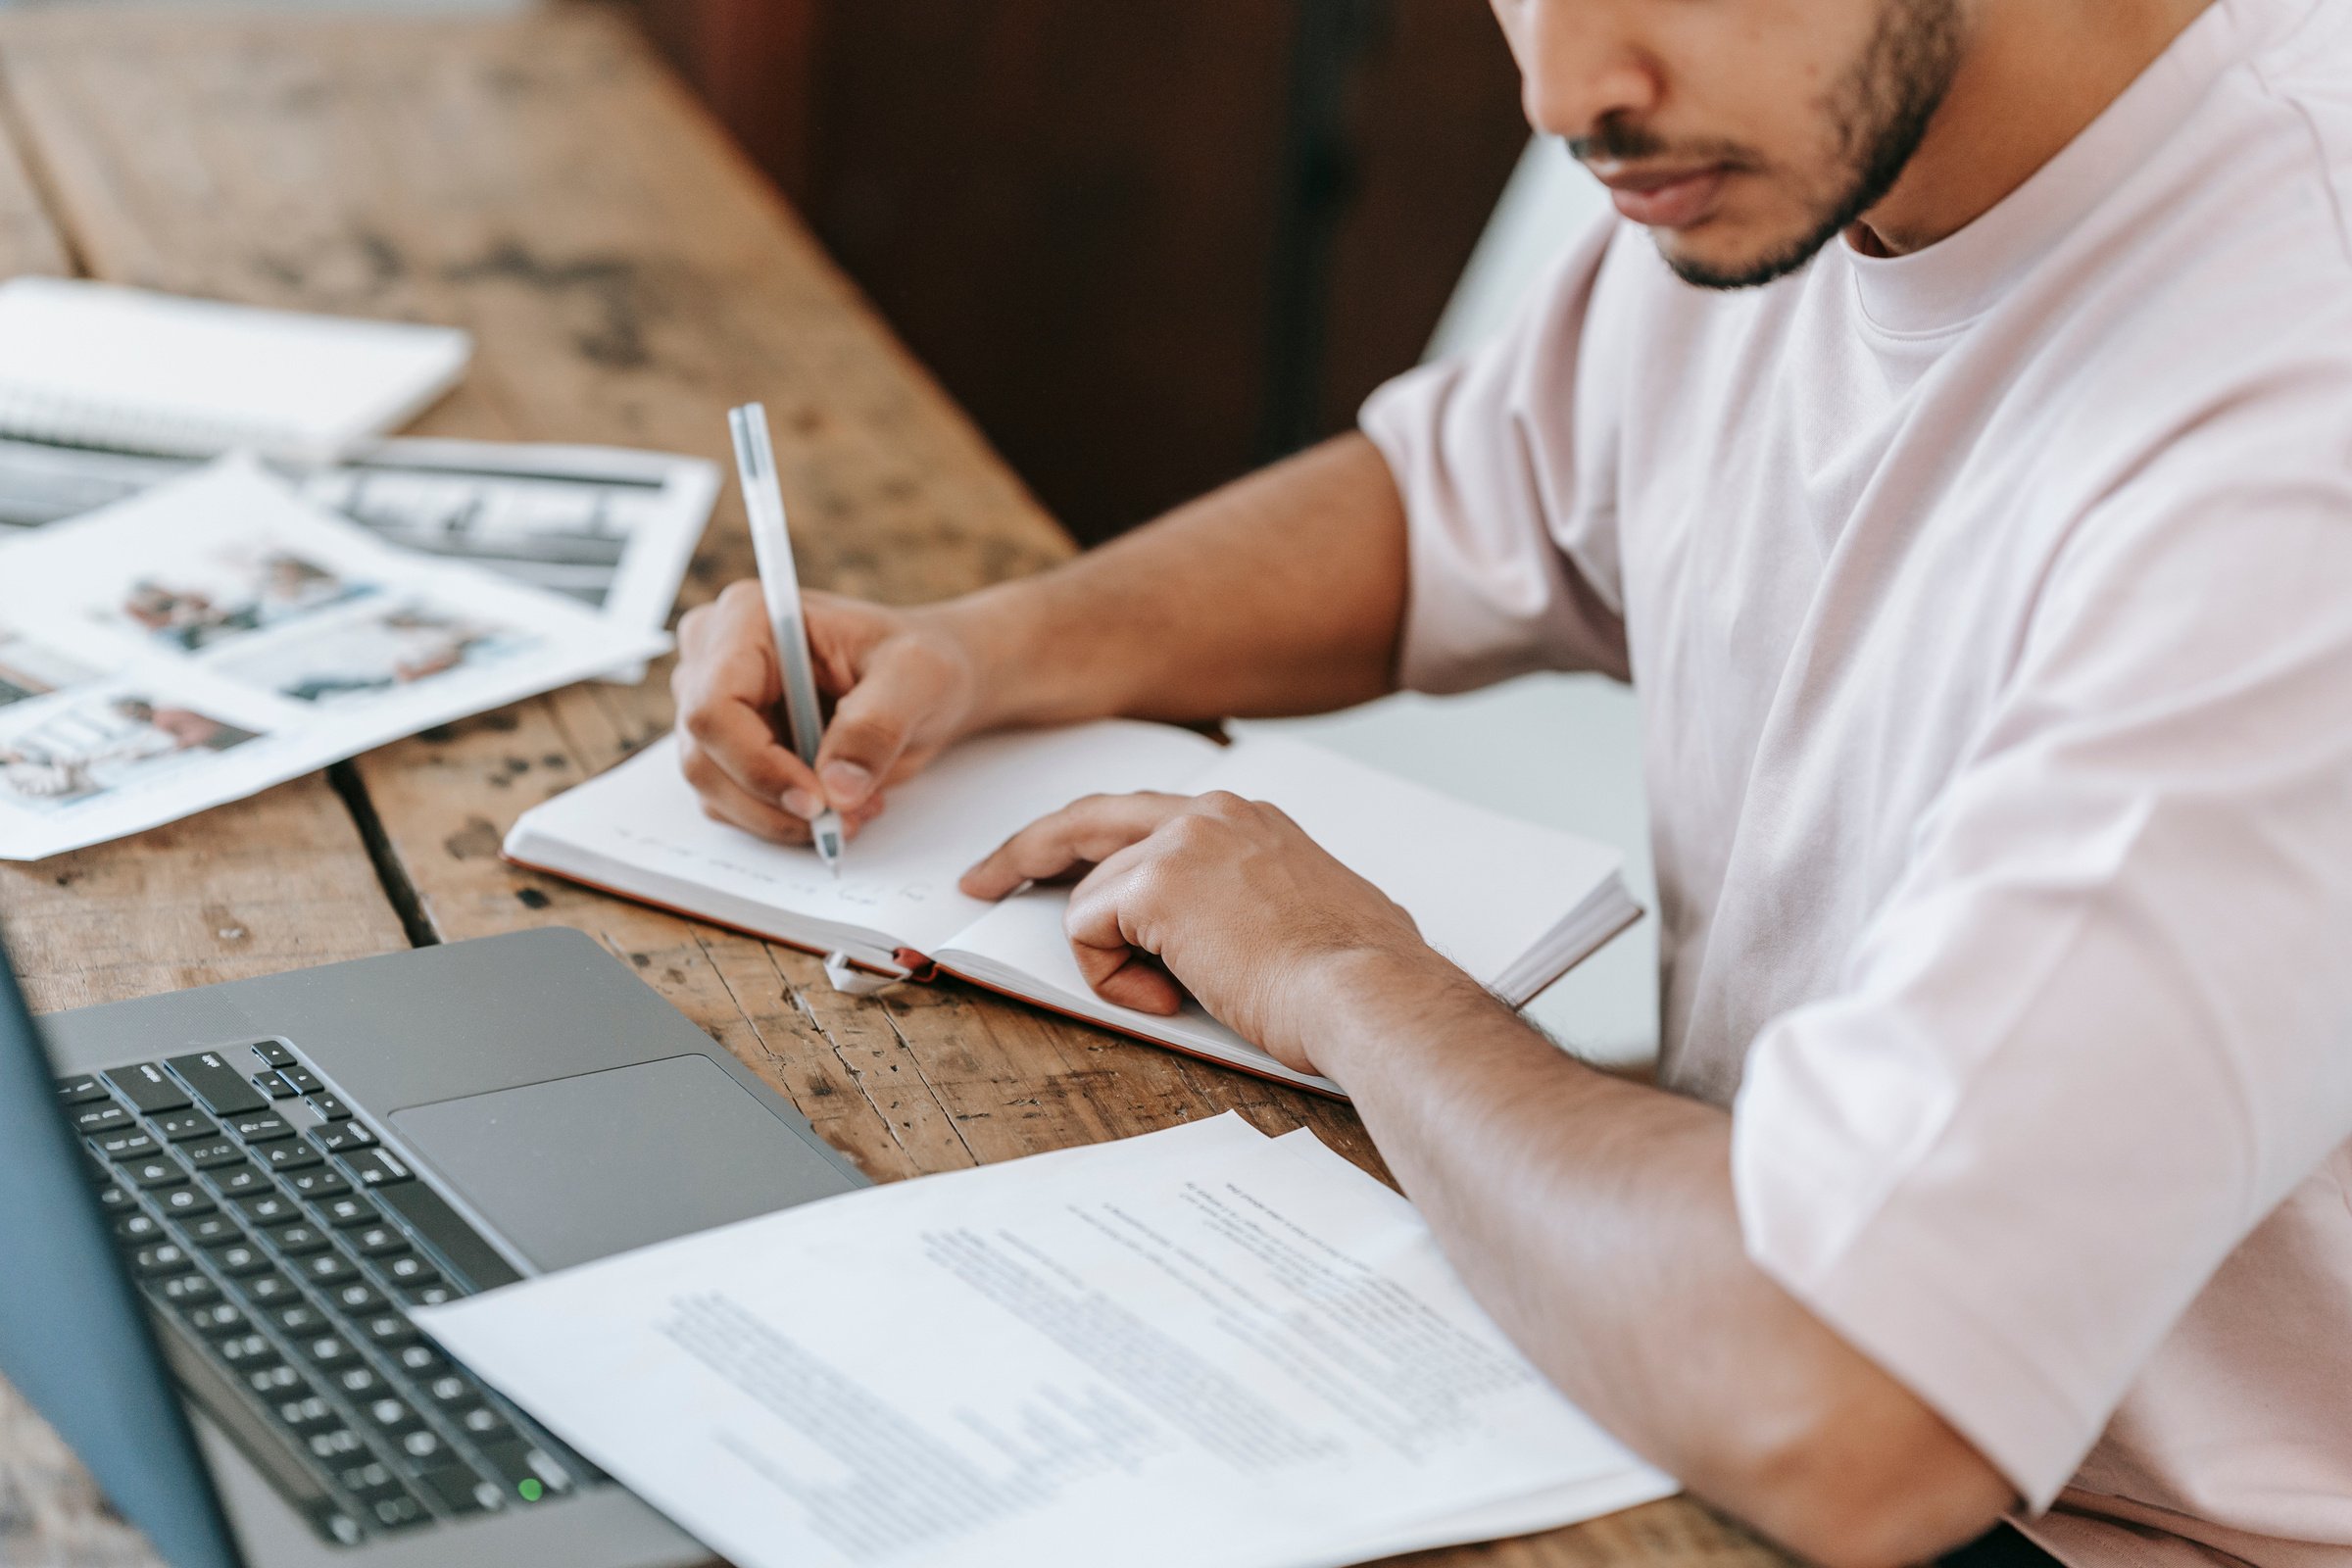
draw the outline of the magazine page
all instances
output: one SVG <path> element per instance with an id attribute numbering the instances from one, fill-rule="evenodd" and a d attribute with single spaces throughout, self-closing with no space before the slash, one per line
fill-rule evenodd
<path id="1" fill-rule="evenodd" d="M 248 458 L 231 458 L 90 514 L 0 544 L 0 858 L 30 859 L 126 835 L 246 795 L 423 728 L 508 703 L 662 651 L 659 633 L 620 630 L 577 603 L 505 582 L 482 570 L 392 549 L 365 529 L 304 503 Z"/>
<path id="2" fill-rule="evenodd" d="M 373 443 L 331 465 L 303 466 L 273 461 L 268 466 L 306 498 L 404 548 L 470 563 L 524 584 L 564 594 L 632 630 L 659 630 L 665 621 L 720 486 L 720 469 L 705 460 L 666 453 L 602 447 L 402 438 Z M 0 438 L 0 539 L 85 514 L 197 470 L 198 462 L 24 438 Z M 642 664 L 606 671 L 603 678 L 630 685 L 644 676 Z"/>

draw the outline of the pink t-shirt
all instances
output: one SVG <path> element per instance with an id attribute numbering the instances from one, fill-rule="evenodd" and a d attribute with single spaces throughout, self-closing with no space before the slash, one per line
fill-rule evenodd
<path id="1" fill-rule="evenodd" d="M 1413 572 L 1401 674 L 1412 687 L 1450 691 L 1544 667 L 1629 674 L 1642 695 L 1665 964 L 1663 1082 L 1734 1109 L 1734 1176 L 1749 1252 L 1769 1274 L 1945 1416 L 2017 1485 L 2036 1538 L 2074 1564 L 2209 1564 L 2208 1547 L 2268 1566 L 2352 1562 L 2352 2 L 2220 0 L 2091 127 L 1991 213 L 1927 252 L 1884 261 L 1834 243 L 1801 272 L 1761 290 L 1711 294 L 1674 280 L 1642 231 L 1610 222 L 1577 248 L 1506 341 L 1392 382 L 1363 413 L 1408 503 Z"/>

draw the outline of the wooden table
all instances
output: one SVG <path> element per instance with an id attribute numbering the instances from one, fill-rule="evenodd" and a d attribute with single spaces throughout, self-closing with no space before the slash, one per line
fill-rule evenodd
<path id="1" fill-rule="evenodd" d="M 757 396 L 774 416 L 806 571 L 819 585 L 895 602 L 931 599 L 1051 564 L 1072 546 L 814 245 L 791 213 L 624 25 L 601 12 L 569 10 L 493 24 L 30 14 L 0 24 L 0 271 L 70 272 L 253 303 L 460 323 L 477 334 L 471 373 L 419 426 L 424 433 L 633 444 L 724 457 L 724 407 Z M 1236 1107 L 1270 1134 L 1304 1125 L 1374 1170 L 1379 1161 L 1347 1108 L 945 984 L 857 1001 L 833 992 L 808 956 L 514 869 L 495 853 L 514 816 L 661 735 L 671 713 L 662 672 L 639 689 L 583 685 L 419 737 L 177 825 L 33 865 L 0 865 L 0 913 L 36 1010 L 63 1008 L 545 923 L 586 929 L 785 1096 L 869 1174 L 882 1181 L 1150 1130 Z M 0 1384 L 0 1560 L 14 1565 L 151 1563 L 49 1431 Z M 1764 1564 L 1781 1560 L 1696 1505 L 1678 1498 L 1555 1535 L 1415 1559 L 1502 1565 Z M 688 603 L 752 568 L 732 496 L 691 569 Z"/>

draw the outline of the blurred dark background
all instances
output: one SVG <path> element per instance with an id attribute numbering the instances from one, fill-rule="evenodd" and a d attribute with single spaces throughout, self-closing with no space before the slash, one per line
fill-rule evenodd
<path id="1" fill-rule="evenodd" d="M 777 179 L 834 255 L 1055 514 L 1082 539 L 1095 542 L 1250 467 L 1350 424 L 1362 396 L 1418 358 L 1526 139 L 1513 68 L 1492 14 L 1476 0 L 631 0 L 644 24 L 753 156 Z"/>

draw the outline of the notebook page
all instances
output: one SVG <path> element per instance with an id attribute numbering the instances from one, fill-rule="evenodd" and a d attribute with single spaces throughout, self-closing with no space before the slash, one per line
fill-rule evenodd
<path id="1" fill-rule="evenodd" d="M 79 440 L 198 457 L 248 445 L 276 455 L 324 459 L 357 438 L 381 433 L 404 421 L 453 382 L 469 357 L 469 337 L 458 329 L 259 310 L 79 280 L 25 277 L 0 284 L 0 429 L 30 436 Z"/>
<path id="2" fill-rule="evenodd" d="M 698 900 L 705 894 L 829 923 L 887 933 L 898 944 L 931 954 L 991 906 L 964 896 L 955 886 L 962 872 L 1025 823 L 1087 793 L 1182 788 L 1219 754 L 1216 744 L 1191 732 L 1157 724 L 1106 721 L 1058 729 L 1001 733 L 964 743 L 888 793 L 888 808 L 848 846 L 837 881 L 811 849 L 778 846 L 704 816 L 696 795 L 680 774 L 674 741 L 665 740 L 625 764 L 525 814 L 510 840 L 510 852 L 529 863 L 542 859 L 524 844 L 552 842 L 588 849 L 608 864 L 660 878 L 668 889 L 613 884 L 614 890 L 720 913 Z"/>
<path id="3" fill-rule="evenodd" d="M 1195 783 L 1194 793 L 1222 790 L 1280 806 L 1321 846 L 1411 912 L 1425 939 L 1482 982 L 1492 983 L 1619 870 L 1620 857 L 1606 846 L 1506 817 L 1313 746 L 1272 736 L 1255 736 L 1227 750 Z M 1065 995 L 1087 993 L 1059 928 L 1065 891 L 1040 888 L 1003 905 L 959 935 L 955 949 L 986 958 L 993 967 L 1030 974 Z M 1165 1023 L 1116 1008 L 1120 1026 L 1151 1032 Z"/>

